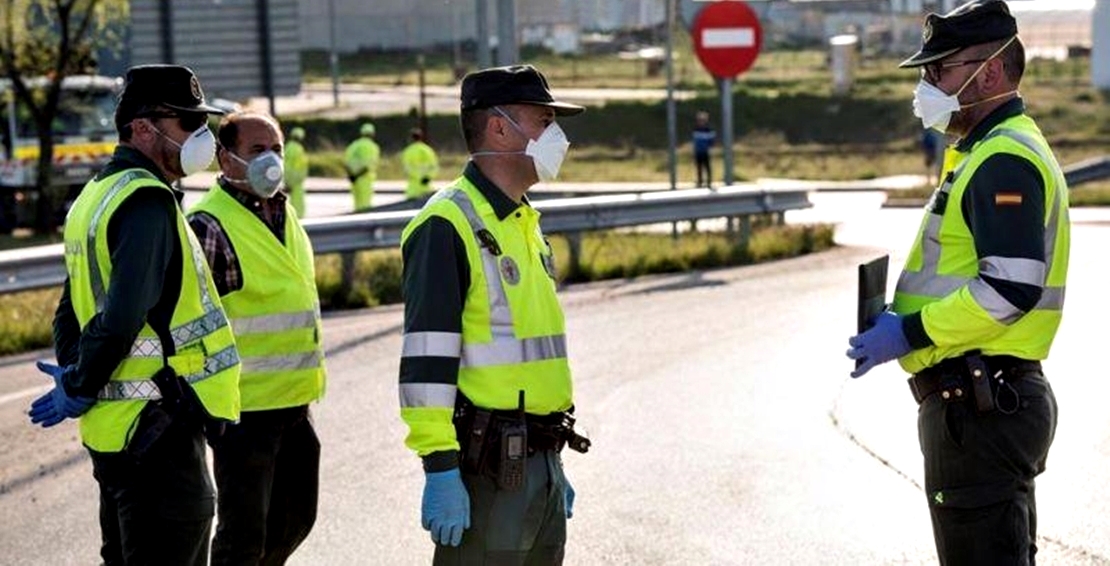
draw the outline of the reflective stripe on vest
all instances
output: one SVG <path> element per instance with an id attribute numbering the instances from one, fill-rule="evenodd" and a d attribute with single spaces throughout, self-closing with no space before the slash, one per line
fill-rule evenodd
<path id="1" fill-rule="evenodd" d="M 922 264 L 920 271 L 905 270 L 901 273 L 896 292 L 942 299 L 967 284 L 975 300 L 998 321 L 1006 324 L 1018 319 L 1022 315 L 992 288 L 977 278 L 938 274 L 941 250 L 939 237 L 942 223 L 942 214 L 929 213 L 925 230 L 921 238 Z M 1057 186 L 1049 212 L 1049 218 L 1045 231 L 1045 264 L 1010 258 L 984 258 L 979 261 L 979 274 L 1042 287 L 1042 296 L 1034 308 L 1044 310 L 1063 310 L 1065 288 L 1045 286 L 1045 279 L 1053 264 L 1059 221 L 1060 193 L 1067 185 L 1057 169 Z M 1035 140 L 1022 132 L 1005 128 L 992 131 L 983 141 L 1003 134 L 1036 154 L 1047 164 L 1053 160 Z M 947 194 L 968 163 L 965 159 L 938 191 Z M 1035 267 L 1027 263 L 1038 263 Z"/>
<path id="2" fill-rule="evenodd" d="M 98 400 L 156 400 L 161 399 L 162 395 L 152 380 L 151 379 L 134 380 L 111 381 L 98 393 Z M 182 376 L 189 384 L 194 384 L 228 369 L 240 363 L 239 356 L 235 346 L 228 347 L 210 356 L 206 357 L 203 371 L 196 373 Z"/>
<path id="3" fill-rule="evenodd" d="M 402 357 L 440 357 L 459 358 L 461 354 L 462 342 L 462 337 L 461 333 L 427 331 L 429 332 L 414 332 L 404 334 L 403 340 Z"/>
<path id="4" fill-rule="evenodd" d="M 479 245 L 490 305 L 491 342 L 480 344 L 462 344 L 461 367 L 480 367 L 494 365 L 514 364 L 566 357 L 565 335 L 544 336 L 522 340 L 515 338 L 512 319 L 507 296 L 500 274 L 497 257 L 484 246 Z M 447 190 L 444 198 L 450 198 L 462 211 L 478 242 L 483 242 L 478 234 L 486 229 L 465 191 L 456 189 Z"/>
<path id="5" fill-rule="evenodd" d="M 197 278 L 200 297 L 205 313 L 196 319 L 170 329 L 170 334 L 177 352 L 226 326 L 226 318 L 222 310 L 213 300 L 204 282 L 206 277 L 206 261 L 198 249 L 183 242 L 185 248 L 192 251 L 192 263 Z M 106 194 L 94 213 L 87 232 L 87 239 L 90 282 L 95 301 L 97 312 L 102 312 L 107 297 L 96 251 L 96 236 L 101 222 L 110 202 L 131 182 L 144 178 L 161 183 L 150 173 L 143 170 L 131 170 L 120 176 Z M 96 397 L 102 400 L 135 400 L 160 398 L 156 387 L 138 385 L 142 380 L 112 381 L 103 387 Z M 233 366 L 239 362 L 237 350 L 232 346 L 205 358 L 204 371 L 184 377 L 192 383 L 201 381 Z M 135 357 L 148 357 L 163 358 L 165 354 L 160 338 L 139 336 L 132 346 L 130 356 Z"/>
<path id="6" fill-rule="evenodd" d="M 498 258 L 484 244 L 480 234 L 487 229 L 466 192 L 458 189 L 445 189 L 433 196 L 429 204 L 443 198 L 450 199 L 464 215 L 478 245 L 490 308 L 491 341 L 483 343 L 464 343 L 462 334 L 446 332 L 413 332 L 404 335 L 402 357 L 430 356 L 460 358 L 460 368 L 475 368 L 519 364 L 567 357 L 566 339 L 564 334 L 519 339 L 515 337 L 511 310 L 498 265 Z M 448 408 L 454 407 L 456 386 L 436 383 L 404 383 L 400 385 L 401 408 L 433 407 Z"/>
<path id="7" fill-rule="evenodd" d="M 237 338 L 255 334 L 275 333 L 291 330 L 316 330 L 319 318 L 319 309 L 318 305 L 314 310 L 236 318 L 231 320 L 232 331 Z M 243 373 L 254 372 L 266 372 L 311 369 L 319 367 L 323 363 L 324 355 L 323 350 L 317 349 L 312 351 L 280 355 L 258 356 L 242 356 Z"/>
<path id="8" fill-rule="evenodd" d="M 456 400 L 457 386 L 449 384 L 427 383 L 401 383 L 399 387 L 400 393 L 400 404 L 401 408 L 434 407 L 453 408 Z"/>
<path id="9" fill-rule="evenodd" d="M 314 310 L 244 317 L 231 319 L 232 330 L 236 336 L 249 334 L 275 332 L 297 329 L 315 329 L 319 316 L 318 307 Z"/>

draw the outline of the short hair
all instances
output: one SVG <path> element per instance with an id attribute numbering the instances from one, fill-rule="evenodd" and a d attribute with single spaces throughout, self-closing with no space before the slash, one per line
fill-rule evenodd
<path id="1" fill-rule="evenodd" d="M 1014 37 L 1012 41 L 1006 39 L 994 41 L 976 46 L 978 55 L 982 57 L 988 57 L 1001 48 L 1009 41 L 1010 43 L 996 57 L 1003 63 L 1004 73 L 1007 79 L 1015 86 L 1019 85 L 1024 74 L 1026 62 L 1025 50 L 1020 37 Z"/>
<path id="2" fill-rule="evenodd" d="M 463 110 L 460 117 L 460 123 L 465 144 L 468 151 L 472 153 L 480 149 L 484 145 L 485 132 L 491 112 L 486 108 L 475 109 Z"/>
<path id="3" fill-rule="evenodd" d="M 220 146 L 226 149 L 234 148 L 237 144 L 238 138 L 239 122 L 243 120 L 254 119 L 260 119 L 271 124 L 279 133 L 280 137 L 281 130 L 276 120 L 271 115 L 260 112 L 247 111 L 245 112 L 237 112 L 231 113 L 223 117 L 218 126 L 217 137 Z"/>

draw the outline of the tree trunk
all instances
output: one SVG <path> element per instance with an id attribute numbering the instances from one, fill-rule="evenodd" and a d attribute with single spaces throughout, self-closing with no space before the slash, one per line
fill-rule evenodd
<path id="1" fill-rule="evenodd" d="M 36 186 L 38 195 L 35 207 L 35 217 L 33 225 L 36 233 L 43 234 L 50 234 L 57 230 L 59 223 L 56 213 L 65 194 L 66 187 L 53 186 L 54 173 L 53 158 L 54 142 L 52 134 L 51 123 L 38 123 L 39 139 L 39 155 L 37 166 Z"/>

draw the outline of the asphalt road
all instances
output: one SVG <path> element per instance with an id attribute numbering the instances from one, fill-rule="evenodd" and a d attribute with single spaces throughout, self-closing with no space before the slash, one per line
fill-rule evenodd
<path id="1" fill-rule="evenodd" d="M 838 221 L 840 248 L 821 254 L 758 266 L 574 286 L 563 291 L 580 420 L 595 443 L 589 455 L 565 454 L 564 461 L 578 496 L 569 529 L 567 564 L 844 564 L 935 564 L 915 430 L 916 410 L 897 366 L 887 364 L 859 380 L 848 379 L 847 338 L 854 326 L 855 265 L 893 248 L 897 266 L 916 229 L 919 210 L 878 210 L 880 196 L 815 196 L 816 208 L 787 215 L 790 221 Z M 403 448 L 395 385 L 402 310 L 395 306 L 329 316 L 325 325 L 329 370 L 328 396 L 314 410 L 323 451 L 318 525 L 291 564 L 428 564 L 432 545 L 419 525 L 421 474 L 418 460 Z M 1110 238 L 1110 212 L 1076 210 L 1067 312 L 1047 369 L 1062 412 L 1049 466 L 1038 485 L 1042 553 L 1037 562 L 1050 565 L 1110 564 L 1110 412 L 1104 408 L 1110 387 L 1098 362 L 1103 340 L 1104 243 Z M 96 489 L 73 422 L 44 431 L 26 424 L 25 408 L 45 383 L 25 356 L 0 361 L 0 554 L 5 564 L 94 564 L 97 545 Z"/>

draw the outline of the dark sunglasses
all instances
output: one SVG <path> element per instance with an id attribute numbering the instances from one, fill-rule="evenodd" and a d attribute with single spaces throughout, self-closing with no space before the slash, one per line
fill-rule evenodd
<path id="1" fill-rule="evenodd" d="M 139 114 L 136 118 L 153 118 L 157 119 L 166 118 L 174 118 L 178 119 L 182 129 L 190 133 L 200 129 L 203 125 L 207 124 L 207 114 L 203 113 L 185 113 L 155 112 Z"/>
<path id="2" fill-rule="evenodd" d="M 940 82 L 943 70 L 967 65 L 983 63 L 989 59 L 976 59 L 956 61 L 943 62 L 927 64 L 921 67 L 922 76 L 934 84 Z"/>

